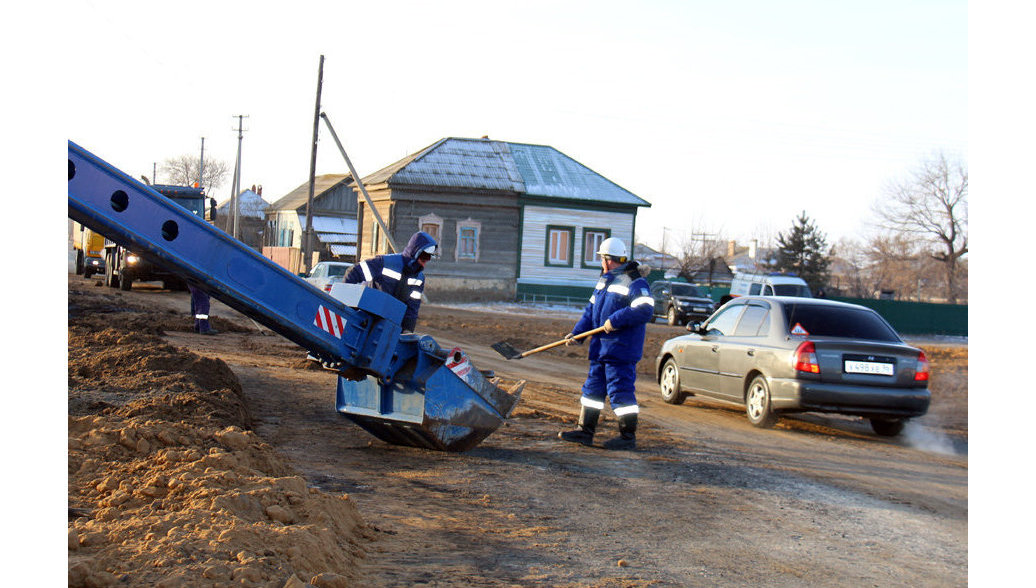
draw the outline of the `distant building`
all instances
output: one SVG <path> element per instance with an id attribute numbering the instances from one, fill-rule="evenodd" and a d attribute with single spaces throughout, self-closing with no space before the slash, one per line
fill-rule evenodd
<path id="1" fill-rule="evenodd" d="M 383 232 L 366 202 L 361 200 L 357 210 L 359 260 L 390 251 L 388 236 L 402 249 L 413 232 L 424 229 L 440 242 L 442 255 L 427 267 L 429 297 L 442 300 L 501 300 L 568 297 L 586 300 L 600 275 L 600 261 L 595 252 L 603 239 L 616 236 L 632 246 L 637 209 L 651 204 L 552 147 L 483 139 L 445 138 L 362 179 L 378 213 L 388 226 L 388 235 Z"/>
<path id="2" fill-rule="evenodd" d="M 262 248 L 265 225 L 265 210 L 271 205 L 262 198 L 262 186 L 254 186 L 241 192 L 238 197 L 238 239 L 245 244 L 258 250 Z M 220 228 L 229 234 L 233 235 L 234 212 L 231 198 L 217 206 L 216 226 Z"/>
<path id="3" fill-rule="evenodd" d="M 351 174 L 325 174 L 315 177 L 312 211 L 313 242 L 311 246 L 314 253 L 311 265 L 321 260 L 356 261 L 357 253 L 357 193 L 353 188 Z M 266 223 L 263 253 L 296 273 L 303 270 L 302 254 L 306 224 L 306 211 L 309 198 L 309 182 L 306 181 L 291 192 L 274 202 L 266 211 Z"/>

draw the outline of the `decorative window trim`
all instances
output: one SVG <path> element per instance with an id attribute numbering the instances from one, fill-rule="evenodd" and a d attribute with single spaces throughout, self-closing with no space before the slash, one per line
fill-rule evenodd
<path id="1" fill-rule="evenodd" d="M 478 263 L 480 258 L 481 250 L 480 244 L 482 232 L 481 228 L 482 224 L 480 221 L 476 221 L 469 217 L 469 218 L 463 221 L 457 221 L 456 226 L 456 236 L 455 261 L 460 262 L 471 262 Z M 474 229 L 475 233 L 474 252 L 474 256 L 461 256 L 461 245 L 462 241 L 461 237 L 463 229 Z"/>
<path id="2" fill-rule="evenodd" d="M 582 236 L 580 242 L 581 253 L 580 257 L 581 261 L 581 267 L 585 269 L 600 269 L 600 259 L 595 250 L 593 253 L 593 258 L 589 263 L 586 259 L 586 243 L 587 235 L 591 233 L 603 235 L 602 241 L 607 238 L 611 237 L 611 228 L 606 228 L 584 227 L 582 230 Z"/>
<path id="3" fill-rule="evenodd" d="M 439 242 L 440 248 L 442 247 L 442 240 L 444 219 L 434 213 L 428 214 L 418 218 L 418 231 L 424 231 L 425 225 L 436 225 L 438 228 L 438 232 L 432 236 Z"/>
<path id="4" fill-rule="evenodd" d="M 547 225 L 545 228 L 544 265 L 547 267 L 574 267 L 574 249 L 575 235 L 576 231 L 574 226 L 554 225 Z M 551 233 L 555 231 L 567 232 L 569 236 L 568 243 L 568 259 L 567 263 L 561 263 L 553 262 L 550 255 L 551 241 Z"/>

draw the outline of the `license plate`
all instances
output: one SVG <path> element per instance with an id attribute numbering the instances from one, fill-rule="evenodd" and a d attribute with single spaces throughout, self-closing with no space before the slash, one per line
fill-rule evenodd
<path id="1" fill-rule="evenodd" d="M 886 363 L 846 360 L 844 366 L 845 373 L 849 373 L 894 376 L 894 364 Z"/>

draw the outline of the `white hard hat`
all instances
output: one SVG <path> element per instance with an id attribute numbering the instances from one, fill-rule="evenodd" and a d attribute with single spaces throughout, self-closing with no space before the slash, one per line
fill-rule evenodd
<path id="1" fill-rule="evenodd" d="M 611 237 L 602 241 L 597 253 L 602 256 L 607 256 L 617 258 L 624 258 L 628 257 L 627 250 L 625 245 L 621 239 Z"/>

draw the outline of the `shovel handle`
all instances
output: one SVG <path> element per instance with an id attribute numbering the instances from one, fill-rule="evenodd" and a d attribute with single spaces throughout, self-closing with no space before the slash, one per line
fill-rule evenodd
<path id="1" fill-rule="evenodd" d="M 522 353 L 519 357 L 523 357 L 546 350 L 562 345 L 571 340 L 578 340 L 606 331 L 603 326 L 575 335 L 568 339 L 563 339 Z"/>

